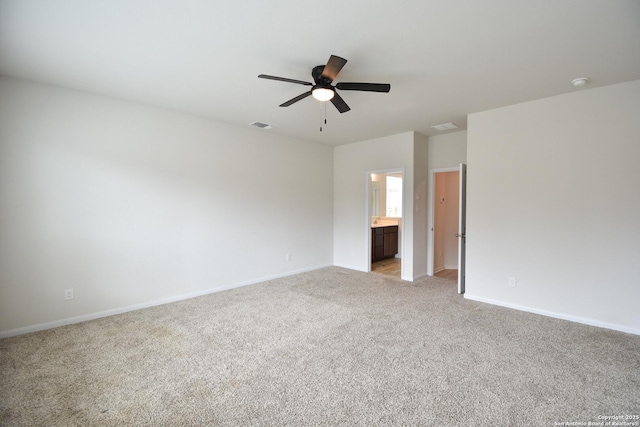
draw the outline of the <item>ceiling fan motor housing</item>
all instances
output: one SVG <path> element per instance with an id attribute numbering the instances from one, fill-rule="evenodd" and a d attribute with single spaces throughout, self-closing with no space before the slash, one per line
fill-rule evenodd
<path id="1" fill-rule="evenodd" d="M 311 74 L 313 78 L 313 79 L 316 84 L 325 83 L 330 86 L 331 81 L 327 79 L 322 77 L 322 74 L 324 70 L 325 66 L 326 65 L 318 65 L 312 69 L 312 73 Z"/>

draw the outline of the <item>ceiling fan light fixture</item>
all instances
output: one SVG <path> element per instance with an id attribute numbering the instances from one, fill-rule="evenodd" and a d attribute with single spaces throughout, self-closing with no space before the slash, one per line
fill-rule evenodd
<path id="1" fill-rule="evenodd" d="M 312 96 L 319 101 L 325 102 L 330 100 L 335 96 L 335 92 L 332 89 L 320 87 L 319 87 L 312 89 Z"/>

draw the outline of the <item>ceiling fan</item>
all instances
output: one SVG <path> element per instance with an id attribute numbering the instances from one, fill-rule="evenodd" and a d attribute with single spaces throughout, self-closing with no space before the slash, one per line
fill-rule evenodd
<path id="1" fill-rule="evenodd" d="M 316 99 L 320 101 L 331 101 L 340 113 L 345 113 L 351 109 L 335 90 L 346 90 L 389 93 L 391 84 L 368 83 L 338 82 L 335 86 L 331 84 L 348 60 L 334 55 L 331 55 L 326 65 L 319 65 L 313 68 L 311 75 L 315 83 L 269 75 L 261 74 L 257 77 L 261 78 L 293 83 L 308 86 L 312 86 L 311 90 L 300 95 L 280 105 L 280 107 L 287 107 L 311 95 Z"/>

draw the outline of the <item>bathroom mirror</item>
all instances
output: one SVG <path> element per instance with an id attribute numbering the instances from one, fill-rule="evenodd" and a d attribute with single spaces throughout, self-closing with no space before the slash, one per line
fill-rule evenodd
<path id="1" fill-rule="evenodd" d="M 371 207 L 370 211 L 372 216 L 376 217 L 380 215 L 379 211 L 380 199 L 380 183 L 376 181 L 371 181 Z"/>

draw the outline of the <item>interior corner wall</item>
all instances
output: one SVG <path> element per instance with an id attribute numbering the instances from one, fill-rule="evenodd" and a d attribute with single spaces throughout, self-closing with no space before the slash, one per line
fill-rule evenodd
<path id="1" fill-rule="evenodd" d="M 403 243 L 402 262 L 403 280 L 413 280 L 413 199 L 407 195 L 413 194 L 414 173 L 413 169 L 414 131 L 401 134 L 334 147 L 334 225 L 333 246 L 334 265 L 361 271 L 368 271 L 371 255 L 369 246 L 370 234 L 370 220 L 367 216 L 368 197 L 367 192 L 368 173 L 377 170 L 404 170 L 403 180 L 405 205 L 403 211 Z"/>
<path id="2" fill-rule="evenodd" d="M 232 126 L 175 112 L 104 97 L 0 77 L 0 337 L 62 323 L 201 294 L 333 264 L 333 147 L 282 137 L 262 130 Z M 64 289 L 74 288 L 74 300 L 64 301 Z"/>
<path id="3" fill-rule="evenodd" d="M 428 188 L 429 179 L 428 160 L 429 152 L 428 137 L 418 133 L 414 133 L 414 147 L 413 164 L 414 176 L 413 193 L 410 193 L 413 200 L 413 220 L 414 224 L 413 229 L 414 236 L 413 243 L 413 280 L 427 275 L 428 261 L 428 242 L 427 238 L 428 232 L 428 197 L 429 193 Z"/>
<path id="4" fill-rule="evenodd" d="M 622 331 L 640 334 L 639 286 L 640 268 L 640 192 L 637 187 L 640 182 L 640 80 L 585 90 L 469 115 L 468 130 L 467 265 L 465 297 Z M 509 277 L 516 277 L 516 287 L 508 286 Z"/>

